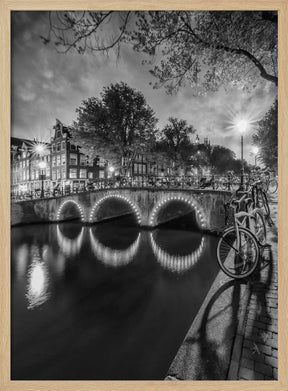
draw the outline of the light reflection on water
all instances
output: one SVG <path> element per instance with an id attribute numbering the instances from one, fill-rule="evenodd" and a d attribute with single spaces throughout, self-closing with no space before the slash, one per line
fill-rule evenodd
<path id="1" fill-rule="evenodd" d="M 31 248 L 31 255 L 32 259 L 28 270 L 27 277 L 27 290 L 26 297 L 28 301 L 27 309 L 33 309 L 36 307 L 40 306 L 46 302 L 49 296 L 48 288 L 49 286 L 49 278 L 47 266 L 40 255 L 41 248 L 34 244 Z"/>
<path id="2" fill-rule="evenodd" d="M 77 237 L 72 239 L 65 236 L 62 232 L 58 224 L 56 229 L 57 231 L 57 241 L 60 248 L 60 249 L 64 255 L 69 256 L 67 257 L 79 254 L 83 242 L 84 228 L 85 227 L 82 227 L 80 232 Z"/>
<path id="3" fill-rule="evenodd" d="M 79 254 L 83 245 L 84 239 L 88 240 L 93 253 L 97 260 L 109 267 L 117 268 L 128 265 L 137 255 L 141 243 L 142 233 L 138 232 L 135 240 L 125 248 L 113 248 L 113 241 L 109 245 L 101 243 L 99 236 L 99 232 L 103 233 L 103 229 L 82 227 L 76 224 L 76 235 L 72 238 L 66 237 L 63 227 L 67 229 L 67 224 L 56 224 L 56 234 L 57 242 L 60 251 L 56 255 L 53 246 L 34 244 L 29 248 L 26 243 L 19 246 L 18 250 L 14 254 L 14 261 L 17 272 L 18 278 L 23 278 L 30 258 L 30 263 L 27 274 L 27 292 L 26 296 L 28 301 L 27 309 L 31 309 L 40 306 L 48 300 L 49 273 L 48 264 L 53 267 L 53 269 L 60 277 L 64 272 L 66 263 L 69 259 L 74 258 Z M 163 268 L 173 273 L 182 274 L 192 269 L 201 258 L 207 242 L 206 239 L 202 234 L 188 233 L 189 236 L 196 237 L 195 241 L 188 239 L 190 243 L 186 243 L 186 252 L 193 243 L 192 252 L 184 254 L 172 254 L 165 247 L 161 247 L 157 242 L 157 232 L 160 230 L 156 230 L 156 235 L 151 232 L 149 234 L 150 244 L 156 260 Z M 105 238 L 107 243 L 107 235 Z"/>
<path id="4" fill-rule="evenodd" d="M 157 243 L 153 236 L 152 231 L 149 236 L 154 255 L 155 255 L 156 259 L 162 267 L 172 272 L 179 273 L 183 273 L 189 270 L 194 267 L 197 262 L 199 261 L 205 247 L 205 239 L 206 238 L 202 237 L 200 243 L 195 250 L 188 254 L 182 255 L 176 254 L 178 255 L 171 254 L 160 247 Z"/>
<path id="5" fill-rule="evenodd" d="M 152 232 L 142 231 L 138 228 L 104 224 L 88 227 L 72 222 L 54 225 L 18 227 L 11 230 L 12 250 L 11 254 L 12 286 L 11 324 L 12 380 L 150 380 L 163 378 L 201 305 L 219 269 L 217 263 L 211 256 L 216 251 L 214 240 L 201 234 L 186 231 L 158 229 Z"/>
<path id="6" fill-rule="evenodd" d="M 103 245 L 97 238 L 93 232 L 93 228 L 89 228 L 89 234 L 91 243 L 91 247 L 94 254 L 98 260 L 109 266 L 116 267 L 126 265 L 131 262 L 137 253 L 140 242 L 141 234 L 139 231 L 137 238 L 128 248 L 124 249 L 116 249 Z"/>

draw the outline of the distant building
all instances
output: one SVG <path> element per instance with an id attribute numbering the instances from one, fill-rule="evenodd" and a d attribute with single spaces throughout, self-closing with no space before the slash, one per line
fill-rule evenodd
<path id="1" fill-rule="evenodd" d="M 46 178 L 43 185 L 47 188 L 50 184 L 51 175 L 50 164 L 50 155 L 49 144 L 44 143 L 43 155 L 41 159 L 35 150 L 35 145 L 37 145 L 37 140 L 33 140 L 11 137 L 11 193 L 19 193 L 37 189 L 40 189 L 41 184 L 40 181 L 40 171 L 39 164 L 42 159 L 46 162 Z"/>
<path id="2" fill-rule="evenodd" d="M 62 187 L 66 185 L 70 185 L 75 188 L 85 185 L 88 181 L 107 177 L 107 170 L 108 164 L 100 157 L 96 158 L 92 164 L 89 163 L 89 157 L 86 155 L 80 152 L 80 148 L 73 144 L 71 136 L 69 132 L 69 128 L 61 123 L 59 120 L 56 120 L 56 124 L 54 127 L 54 136 L 51 140 L 51 149 L 52 185 L 54 186 L 60 183 Z"/>
<path id="3" fill-rule="evenodd" d="M 88 157 L 84 154 L 80 152 L 80 148 L 76 146 L 72 143 L 72 139 L 67 126 L 64 125 L 57 119 L 54 128 L 54 135 L 51 139 L 51 143 L 42 143 L 37 140 L 33 140 L 11 137 L 11 192 L 15 194 L 28 191 L 33 191 L 41 188 L 41 174 L 44 173 L 44 189 L 52 188 L 58 185 L 62 188 L 69 185 L 75 188 L 85 185 L 89 181 L 107 177 L 108 163 L 100 157 L 96 158 L 92 164 L 88 161 Z M 41 161 L 45 161 L 46 165 L 45 169 L 40 169 L 39 164 Z M 43 147 L 40 152 L 38 148 L 40 144 Z"/>

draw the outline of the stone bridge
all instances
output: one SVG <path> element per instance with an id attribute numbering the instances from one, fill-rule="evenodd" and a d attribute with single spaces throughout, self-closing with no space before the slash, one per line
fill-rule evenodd
<path id="1" fill-rule="evenodd" d="M 199 228 L 205 228 L 210 229 L 224 225 L 224 204 L 230 198 L 231 193 L 226 191 L 206 190 L 133 188 L 118 188 L 98 190 L 48 198 L 13 202 L 11 206 L 11 225 L 30 223 L 53 222 L 69 220 L 76 217 L 80 218 L 83 223 L 90 224 L 130 214 L 134 215 L 138 225 L 145 227 L 152 227 L 189 214 Z"/>

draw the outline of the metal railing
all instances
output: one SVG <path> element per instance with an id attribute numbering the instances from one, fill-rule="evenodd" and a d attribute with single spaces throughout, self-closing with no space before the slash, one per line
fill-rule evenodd
<path id="1" fill-rule="evenodd" d="M 229 191 L 234 191 L 238 189 L 240 184 L 240 177 L 229 175 L 210 175 L 206 177 L 194 176 L 154 176 L 144 175 L 136 177 L 120 177 L 99 179 L 89 182 L 85 185 L 80 185 L 76 186 L 66 185 L 62 187 L 59 185 L 51 189 L 44 189 L 44 198 L 47 198 L 100 190 L 107 189 L 132 188 L 171 189 L 184 189 L 188 190 L 203 189 L 207 189 Z M 34 189 L 36 190 L 11 194 L 12 201 L 17 201 L 37 199 L 41 198 L 41 189 Z M 247 175 L 245 178 L 245 186 L 247 187 L 252 178 Z"/>

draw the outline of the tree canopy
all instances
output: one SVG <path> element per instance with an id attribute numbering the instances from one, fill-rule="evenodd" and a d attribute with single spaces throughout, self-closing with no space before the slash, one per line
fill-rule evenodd
<path id="1" fill-rule="evenodd" d="M 73 12 L 63 11 L 49 13 L 49 31 L 46 37 L 42 37 L 45 44 L 53 41 L 58 51 L 65 52 L 74 49 L 81 53 L 88 51 L 98 51 L 107 53 L 112 49 L 119 53 L 121 42 L 130 43 L 136 51 L 146 53 L 149 57 L 148 62 L 151 68 L 151 73 L 156 79 L 154 87 L 165 86 L 170 93 L 187 83 L 192 86 L 195 94 L 202 94 L 208 91 L 217 91 L 220 86 L 231 85 L 240 86 L 247 89 L 255 88 L 262 81 L 269 81 L 277 85 L 278 81 L 277 70 L 277 11 L 140 11 L 136 12 L 128 11 L 93 11 Z"/>
<path id="2" fill-rule="evenodd" d="M 165 126 L 160 134 L 160 140 L 158 143 L 158 151 L 164 152 L 169 160 L 171 160 L 176 171 L 177 168 L 184 167 L 190 160 L 193 147 L 191 141 L 191 137 L 197 130 L 192 126 L 187 124 L 185 120 L 169 117 L 167 126 Z"/>
<path id="3" fill-rule="evenodd" d="M 226 171 L 227 171 L 227 167 L 231 167 L 233 164 L 236 157 L 235 153 L 228 148 L 218 145 L 216 145 L 212 147 L 212 148 L 210 156 L 210 163 L 212 168 L 215 173 L 220 173 L 220 174 Z"/>
<path id="4" fill-rule="evenodd" d="M 155 143 L 157 120 L 153 111 L 146 101 L 142 93 L 121 82 L 109 86 L 103 89 L 100 98 L 92 97 L 82 102 L 82 105 L 76 109 L 78 116 L 71 130 L 72 135 L 76 143 L 81 146 L 83 151 L 93 158 L 100 155 L 108 160 L 116 161 L 119 165 L 121 157 L 125 160 L 127 165 L 129 165 L 137 153 L 144 153 L 150 150 Z"/>
<path id="5" fill-rule="evenodd" d="M 258 160 L 267 167 L 272 168 L 277 170 L 278 152 L 278 100 L 276 99 L 273 105 L 263 118 L 258 124 L 258 128 L 257 132 L 253 136 L 253 144 L 259 147 Z"/>

